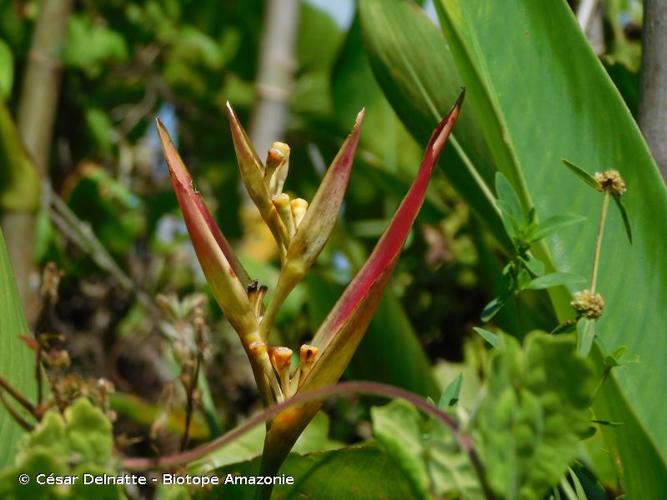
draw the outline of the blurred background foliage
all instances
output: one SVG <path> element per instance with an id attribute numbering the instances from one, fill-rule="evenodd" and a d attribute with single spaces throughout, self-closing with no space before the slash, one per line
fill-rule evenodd
<path id="1" fill-rule="evenodd" d="M 74 2 L 62 56 L 62 81 L 48 163 L 48 180 L 55 194 L 65 202 L 60 219 L 44 207 L 37 213 L 34 257 L 41 266 L 53 260 L 64 272 L 57 304 L 48 316 L 48 327 L 63 334 L 75 373 L 111 379 L 119 390 L 111 404 L 118 413 L 117 435 L 142 438 L 125 442 L 129 453 L 167 452 L 175 446 L 183 395 L 173 386 L 178 374 L 178 353 L 154 302 L 158 294 L 184 296 L 207 290 L 173 194 L 152 121 L 158 115 L 165 122 L 216 219 L 253 276 L 271 286 L 278 276 L 274 243 L 254 227 L 253 218 L 246 215 L 224 105 L 229 100 L 245 124 L 250 118 L 256 98 L 257 69 L 265 7 L 261 0 L 79 1 Z M 300 1 L 294 60 L 294 79 L 288 101 L 288 119 L 282 140 L 292 146 L 291 171 L 286 190 L 309 199 L 362 106 L 367 112 L 342 218 L 311 276 L 295 290 L 281 313 L 275 342 L 293 345 L 308 340 L 372 248 L 407 189 L 420 161 L 421 147 L 400 122 L 372 75 L 353 1 Z M 378 313 L 349 370 L 349 376 L 391 383 L 436 398 L 442 386 L 454 377 L 466 351 L 470 366 L 480 366 L 485 353 L 480 339 L 471 334 L 483 306 L 498 292 L 502 252 L 438 169 L 423 208 Z M 211 336 L 207 356 L 203 411 L 192 438 L 200 440 L 229 428 L 258 403 L 252 377 L 238 341 L 214 304 L 206 309 Z M 31 57 L 30 44 L 40 2 L 25 0 L 0 0 L 0 88 L 2 132 L 0 155 L 4 159 L 22 155 L 10 118 L 16 114 L 25 66 Z M 637 106 L 642 3 L 636 0 L 604 0 L 602 61 L 633 111 Z M 349 400 L 327 405 L 338 418 L 332 420 L 334 440 L 353 441 L 369 435 L 360 417 L 368 417 L 368 407 Z M 0 209 L 16 210 L 32 196 L 37 179 L 18 174 L 8 161 L 0 169 Z M 524 318 L 525 325 L 510 324 L 516 316 L 503 310 L 496 323 L 524 333 L 544 319 Z M 110 258 L 117 266 L 99 266 Z M 525 300 L 540 301 L 529 293 Z"/>

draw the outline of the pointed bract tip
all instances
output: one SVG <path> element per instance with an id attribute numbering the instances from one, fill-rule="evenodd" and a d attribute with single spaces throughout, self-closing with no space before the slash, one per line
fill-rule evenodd
<path id="1" fill-rule="evenodd" d="M 164 145 L 165 139 L 167 139 L 171 141 L 168 131 L 166 127 L 159 117 L 155 117 L 155 122 L 159 137 L 163 145 Z"/>
<path id="2" fill-rule="evenodd" d="M 465 95 L 465 89 L 463 88 L 457 99 L 451 109 L 444 117 L 436 129 L 431 139 L 431 149 L 435 155 L 439 155 L 444 147 L 454 124 L 457 121 Z"/>
<path id="3" fill-rule="evenodd" d="M 460 107 L 463 102 L 465 97 L 466 91 L 465 87 L 461 87 L 461 91 L 455 103 L 454 108 L 459 107 Z"/>
<path id="4" fill-rule="evenodd" d="M 355 120 L 355 126 L 360 126 L 365 116 L 366 110 L 366 109 L 364 106 L 358 113 Z"/>

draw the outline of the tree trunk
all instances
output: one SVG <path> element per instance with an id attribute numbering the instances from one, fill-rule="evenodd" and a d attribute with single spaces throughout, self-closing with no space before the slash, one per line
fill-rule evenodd
<path id="1" fill-rule="evenodd" d="M 667 179 L 667 0 L 644 0 L 644 11 L 641 83 L 639 113 L 639 125 L 658 165 L 663 175 L 663 179 Z"/>

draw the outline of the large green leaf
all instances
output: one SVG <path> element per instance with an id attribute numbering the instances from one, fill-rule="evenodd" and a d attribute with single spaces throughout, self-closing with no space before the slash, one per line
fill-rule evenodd
<path id="1" fill-rule="evenodd" d="M 366 445 L 339 450 L 305 455 L 291 454 L 281 469 L 280 477 L 284 478 L 290 476 L 294 479 L 294 485 L 276 485 L 271 499 L 276 500 L 311 498 L 336 500 L 350 498 L 388 498 L 402 499 L 413 498 L 409 484 L 401 472 L 389 457 L 373 446 Z M 207 492 L 200 488 L 195 498 L 253 499 L 255 495 L 257 486 L 224 484 L 226 479 L 230 480 L 234 476 L 255 476 L 259 468 L 259 460 L 237 463 L 216 471 L 222 485 Z"/>
<path id="2" fill-rule="evenodd" d="M 9 260 L 2 231 L 0 231 L 0 375 L 8 381 L 15 388 L 30 399 L 36 392 L 36 381 L 34 375 L 34 355 L 20 339 L 20 335 L 30 335 L 21 305 Z M 14 422 L 4 407 L 0 406 L 0 463 L 0 468 L 14 461 L 16 443 L 23 433 L 22 429 Z M 5 396 L 9 401 L 12 398 Z"/>
<path id="3" fill-rule="evenodd" d="M 361 1 L 362 23 L 374 68 L 391 102 L 411 130 L 418 115 L 408 119 L 400 110 L 411 106 L 414 115 L 459 85 L 441 55 L 450 50 L 471 101 L 464 115 L 476 125 L 494 166 L 508 177 L 526 205 L 535 205 L 538 215 L 565 212 L 577 213 L 588 217 L 577 232 L 565 231 L 550 236 L 539 250 L 551 270 L 587 275 L 591 270 L 595 227 L 601 204 L 601 197 L 563 167 L 560 158 L 568 158 L 591 172 L 612 167 L 620 171 L 629 187 L 625 200 L 633 230 L 633 245 L 628 243 L 619 214 L 611 212 L 603 248 L 599 288 L 608 306 L 597 328 L 603 351 L 623 344 L 640 356 L 641 363 L 612 374 L 600 393 L 595 407 L 599 418 L 624 422 L 623 431 L 608 431 L 620 454 L 625 487 L 632 498 L 667 497 L 667 428 L 664 424 L 667 399 L 655 397 L 667 372 L 664 362 L 667 351 L 663 305 L 667 300 L 666 224 L 657 223 L 654 215 L 667 212 L 667 194 L 655 164 L 627 108 L 586 41 L 564 1 L 535 2 L 528 0 L 489 2 L 478 0 L 455 0 L 436 2 L 446 39 L 437 40 L 432 27 L 426 27 L 422 15 L 404 2 Z M 420 37 L 396 39 L 391 51 L 380 50 L 389 30 L 409 32 L 415 26 L 429 34 L 429 46 Z M 555 292 L 550 297 L 561 319 L 571 315 L 568 294 Z M 480 144 L 459 133 L 457 143 L 472 157 Z M 472 204 L 478 201 L 464 193 Z"/>

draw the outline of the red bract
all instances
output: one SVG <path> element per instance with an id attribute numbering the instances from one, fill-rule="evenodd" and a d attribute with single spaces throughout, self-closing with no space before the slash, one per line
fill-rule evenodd
<path id="1" fill-rule="evenodd" d="M 382 292 L 387 284 L 402 247 L 419 210 L 423 203 L 431 173 L 457 120 L 464 96 L 462 92 L 452 109 L 443 119 L 433 133 L 426 149 L 418 174 L 411 187 L 369 258 L 347 288 L 316 334 L 313 344 L 319 351 L 319 355 L 304 380 L 300 380 L 299 391 L 311 390 L 336 382 L 349 362 L 365 332 L 381 298 Z M 277 416 L 271 423 L 265 442 L 262 471 L 269 474 L 276 471 L 300 434 L 319 409 L 322 403 L 314 402 L 287 411 Z"/>

